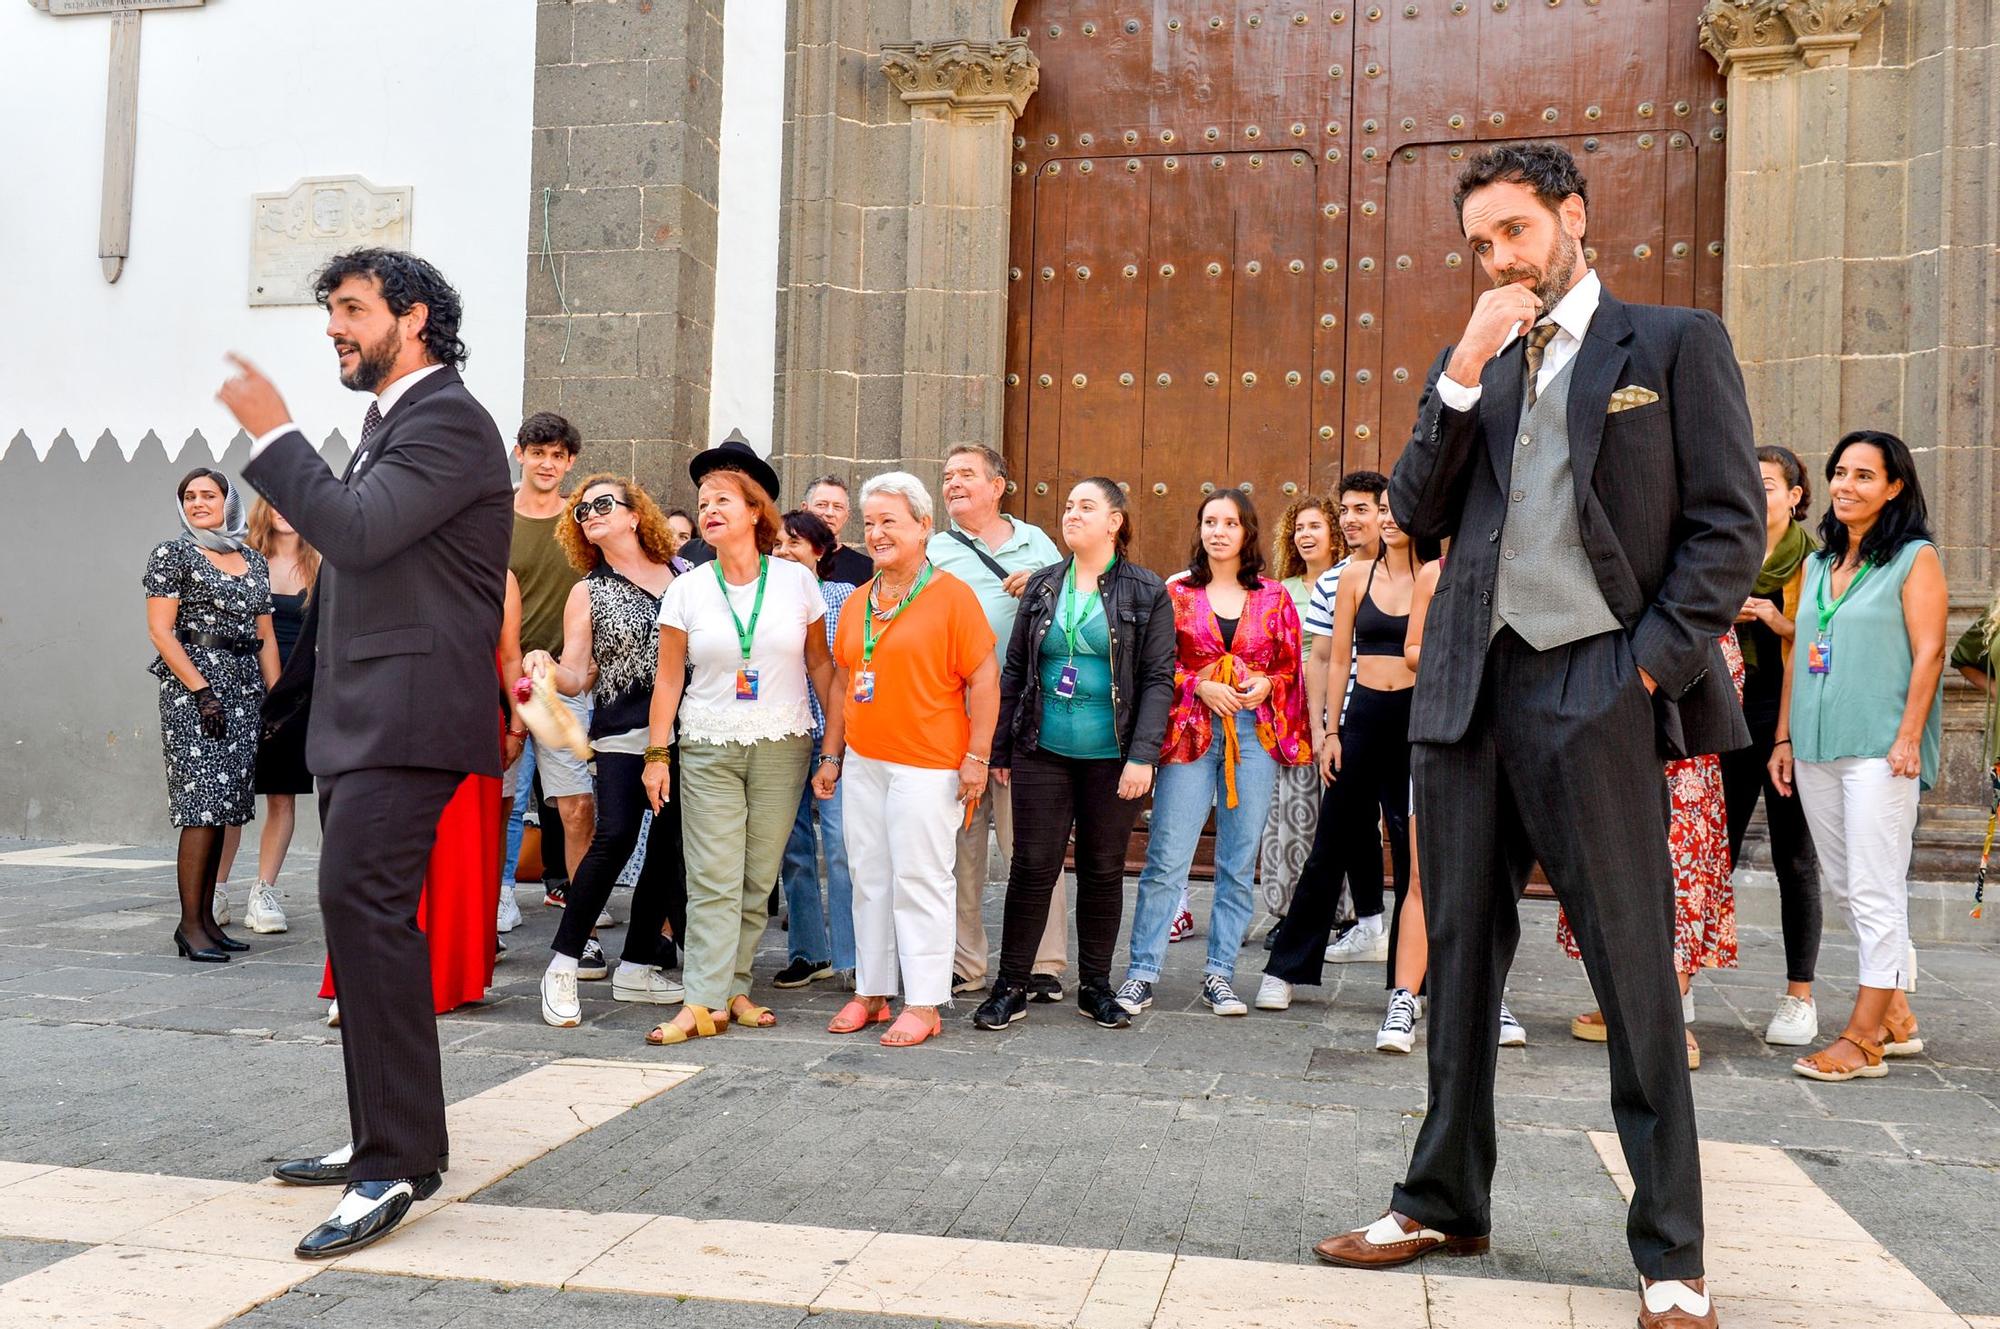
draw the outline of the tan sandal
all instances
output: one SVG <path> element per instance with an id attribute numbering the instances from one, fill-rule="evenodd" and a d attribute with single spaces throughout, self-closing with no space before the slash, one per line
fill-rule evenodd
<path id="1" fill-rule="evenodd" d="M 1925 1048 L 1925 1042 L 1918 1034 L 1918 1022 L 1913 1012 L 1906 1021 L 1884 1015 L 1884 1027 L 1888 1037 L 1883 1040 L 1883 1055 L 1887 1058 L 1911 1057 L 1921 1054 Z"/>
<path id="2" fill-rule="evenodd" d="M 934 1009 L 928 1022 L 915 1010 L 906 1007 L 904 1011 L 880 1038 L 881 1045 L 889 1047 L 915 1047 L 933 1037 L 941 1036 L 943 1030 L 941 1017 Z"/>
<path id="3" fill-rule="evenodd" d="M 1686 1041 L 1687 1069 L 1692 1072 L 1700 1068 L 1702 1055 L 1700 1048 L 1692 1032 L 1684 1030 Z"/>
<path id="4" fill-rule="evenodd" d="M 1823 1082 L 1843 1082 L 1857 1078 L 1882 1078 L 1888 1074 L 1888 1068 L 1883 1063 L 1884 1047 L 1849 1030 L 1844 1032 L 1827 1048 L 1796 1060 L 1792 1066 L 1797 1075 Z M 1858 1067 L 1845 1067 L 1831 1060 L 1830 1052 L 1841 1040 L 1849 1043 L 1863 1054 L 1864 1064 Z"/>
<path id="5" fill-rule="evenodd" d="M 855 997 L 846 1002 L 827 1027 L 829 1032 L 836 1034 L 850 1034 L 858 1032 L 870 1024 L 889 1023 L 896 1017 L 886 1000 L 871 1011 L 863 998 Z"/>
<path id="6" fill-rule="evenodd" d="M 692 1016 L 694 1024 L 692 1032 L 672 1021 L 657 1026 L 646 1035 L 646 1042 L 653 1046 L 672 1046 L 699 1038 L 713 1037 L 727 1030 L 727 1020 L 719 1022 L 714 1018 L 715 1013 L 704 1007 L 690 1004 L 683 1007 L 684 1011 Z"/>
<path id="7" fill-rule="evenodd" d="M 1608 1042 L 1608 1027 L 1601 1011 L 1594 1010 L 1573 1018 L 1570 1028 L 1573 1037 L 1580 1040 L 1598 1043 Z"/>
<path id="8" fill-rule="evenodd" d="M 742 1027 L 760 1029 L 775 1027 L 778 1022 L 777 1016 L 770 1008 L 758 1005 L 750 1001 L 746 994 L 739 994 L 730 999 L 727 1009 L 726 1019 Z M 741 1009 L 736 1006 L 738 1002 L 744 1003 Z"/>

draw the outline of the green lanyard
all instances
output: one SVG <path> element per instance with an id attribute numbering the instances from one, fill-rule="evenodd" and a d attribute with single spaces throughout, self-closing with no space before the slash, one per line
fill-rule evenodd
<path id="1" fill-rule="evenodd" d="M 1062 626 L 1067 642 L 1070 661 L 1075 659 L 1080 628 L 1088 619 L 1090 602 L 1102 598 L 1102 579 L 1116 563 L 1115 555 L 1100 575 L 1098 585 L 1084 598 L 1085 609 L 1080 617 L 1075 614 L 1075 599 L 1076 565 L 1073 557 L 1066 575 Z"/>
<path id="2" fill-rule="evenodd" d="M 1817 611 L 1819 626 L 1818 636 L 1823 640 L 1827 637 L 1832 619 L 1837 611 L 1865 580 L 1874 567 L 1874 563 L 1864 563 L 1841 595 L 1829 606 L 1826 601 L 1826 592 L 1830 584 L 1833 568 L 1829 567 L 1827 576 L 1816 589 Z"/>
<path id="3" fill-rule="evenodd" d="M 903 611 L 910 606 L 929 582 L 934 566 L 927 561 L 924 568 L 911 590 L 888 616 L 879 631 L 876 627 L 874 603 L 875 595 L 881 584 L 881 575 L 878 573 L 870 590 L 863 622 L 864 647 L 863 670 L 869 669 L 877 643 Z"/>
<path id="4" fill-rule="evenodd" d="M 765 594 L 768 573 L 769 555 L 760 555 L 757 589 L 752 613 L 747 626 L 734 610 L 719 558 L 710 563 L 726 606 L 736 627 L 742 659 L 746 662 L 750 659 L 755 630 L 760 616 Z"/>

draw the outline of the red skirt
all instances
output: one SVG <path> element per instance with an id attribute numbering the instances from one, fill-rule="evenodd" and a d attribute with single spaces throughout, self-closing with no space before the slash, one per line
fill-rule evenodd
<path id="1" fill-rule="evenodd" d="M 435 1013 L 441 1014 L 468 1003 L 483 1000 L 493 975 L 496 952 L 496 918 L 502 849 L 501 779 L 469 774 L 441 814 L 417 913 L 416 924 L 428 939 Z M 329 961 L 319 996 L 330 999 L 336 995 Z"/>

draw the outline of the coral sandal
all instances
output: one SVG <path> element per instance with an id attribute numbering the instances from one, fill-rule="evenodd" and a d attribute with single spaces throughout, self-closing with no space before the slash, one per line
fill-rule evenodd
<path id="1" fill-rule="evenodd" d="M 693 1017 L 694 1027 L 692 1033 L 673 1022 L 662 1023 L 646 1035 L 647 1044 L 654 1046 L 672 1046 L 698 1038 L 713 1037 L 727 1030 L 727 1019 L 717 1022 L 714 1011 L 690 1003 L 682 1008 Z"/>
<path id="2" fill-rule="evenodd" d="M 890 1047 L 913 1047 L 942 1034 L 941 1017 L 934 1009 L 927 1021 L 915 1010 L 907 1008 L 880 1038 L 882 1045 Z"/>
<path id="3" fill-rule="evenodd" d="M 739 994 L 730 999 L 728 1006 L 728 1018 L 740 1027 L 755 1029 L 773 1028 L 778 1022 L 777 1016 L 770 1008 L 758 1005 L 750 1001 L 746 994 Z"/>
<path id="4" fill-rule="evenodd" d="M 1913 1013 L 1904 1021 L 1885 1015 L 1884 1026 L 1888 1035 L 1883 1044 L 1883 1055 L 1887 1058 L 1915 1057 L 1924 1051 L 1925 1043 L 1918 1033 L 1918 1022 Z"/>
<path id="5" fill-rule="evenodd" d="M 1842 1082 L 1857 1078 L 1880 1078 L 1888 1075 L 1888 1068 L 1883 1064 L 1884 1050 L 1882 1045 L 1857 1035 L 1853 1030 L 1844 1031 L 1828 1048 L 1796 1060 L 1792 1069 L 1800 1076 L 1824 1082 Z M 1830 1059 L 1831 1049 L 1842 1041 L 1847 1041 L 1864 1055 L 1864 1064 L 1858 1067 L 1844 1067 Z"/>
<path id="6" fill-rule="evenodd" d="M 890 1023 L 895 1017 L 886 1001 L 871 1012 L 863 999 L 858 997 L 849 1000 L 828 1025 L 828 1032 L 836 1034 L 850 1034 L 858 1032 L 870 1024 Z"/>

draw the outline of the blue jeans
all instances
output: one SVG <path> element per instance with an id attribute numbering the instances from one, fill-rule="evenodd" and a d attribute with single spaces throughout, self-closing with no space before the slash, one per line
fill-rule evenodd
<path id="1" fill-rule="evenodd" d="M 1233 977 L 1241 942 L 1254 917 L 1253 877 L 1260 838 L 1274 794 L 1279 766 L 1258 740 L 1254 710 L 1244 710 L 1235 717 L 1240 758 L 1236 773 L 1238 806 L 1227 808 L 1223 737 L 1218 728 L 1206 752 L 1194 761 L 1161 766 L 1156 781 L 1146 863 L 1140 878 L 1129 950 L 1128 978 L 1151 982 L 1159 978 L 1174 915 L 1211 805 L 1216 809 L 1215 882 L 1205 973 Z"/>
<path id="2" fill-rule="evenodd" d="M 532 800 L 535 771 L 535 744 L 531 740 L 524 742 L 517 770 L 516 786 L 511 792 L 513 798 L 506 829 L 505 854 L 502 867 L 502 880 L 511 890 L 517 883 L 514 875 L 518 863 L 524 832 L 524 813 Z"/>
<path id="3" fill-rule="evenodd" d="M 856 966 L 851 881 L 847 863 L 838 784 L 834 796 L 825 802 L 815 798 L 809 778 L 784 852 L 781 876 L 788 914 L 789 957 L 793 960 L 829 960 L 835 969 L 853 970 Z M 814 835 L 815 810 L 826 864 L 824 905 L 820 893 L 819 854 Z M 819 743 L 815 741 L 813 770 L 817 770 Z"/>

